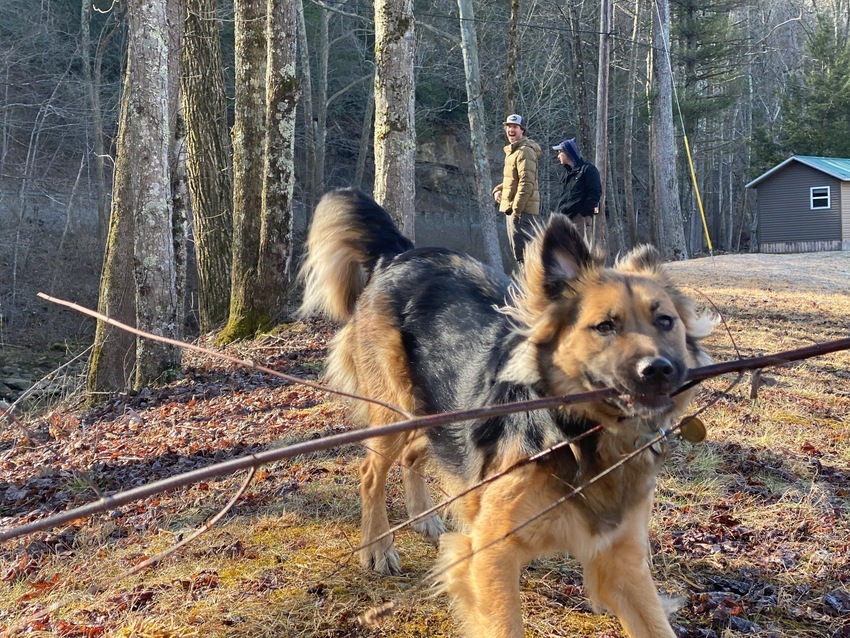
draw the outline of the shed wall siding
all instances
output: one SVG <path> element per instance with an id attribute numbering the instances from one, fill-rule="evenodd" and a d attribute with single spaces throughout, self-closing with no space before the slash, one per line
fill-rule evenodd
<path id="1" fill-rule="evenodd" d="M 766 247 L 770 245 L 793 244 L 811 245 L 821 242 L 827 244 L 845 239 L 842 230 L 842 200 L 847 201 L 847 196 L 842 193 L 843 182 L 821 172 L 797 162 L 793 162 L 757 186 L 759 221 L 758 229 L 760 245 Z M 830 209 L 810 210 L 810 187 L 825 186 L 830 186 L 831 205 Z"/>
<path id="2" fill-rule="evenodd" d="M 841 182 L 841 215 L 842 237 L 843 242 L 846 246 L 850 241 L 850 182 Z"/>

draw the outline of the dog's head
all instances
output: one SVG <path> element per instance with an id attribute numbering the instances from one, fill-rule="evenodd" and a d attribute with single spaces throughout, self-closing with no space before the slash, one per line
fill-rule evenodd
<path id="1" fill-rule="evenodd" d="M 711 362 L 698 343 L 713 329 L 712 318 L 697 315 L 693 304 L 664 273 L 657 250 L 648 246 L 639 246 L 610 268 L 604 267 L 601 257 L 590 251 L 575 226 L 564 217 L 556 214 L 528 245 L 525 256 L 525 264 L 511 308 L 505 309 L 519 324 L 527 338 L 525 347 L 518 350 L 507 374 L 517 380 L 543 382 L 551 394 L 569 394 L 608 387 L 618 390 L 618 396 L 582 404 L 581 408 L 591 419 L 609 422 L 632 417 L 652 418 L 671 415 L 685 406 L 688 396 L 670 397 L 684 382 L 688 369 Z"/>

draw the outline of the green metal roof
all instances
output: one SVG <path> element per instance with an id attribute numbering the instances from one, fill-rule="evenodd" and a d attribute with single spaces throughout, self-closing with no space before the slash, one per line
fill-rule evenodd
<path id="1" fill-rule="evenodd" d="M 769 176 L 783 168 L 792 161 L 796 161 L 827 174 L 842 181 L 850 181 L 850 159 L 807 156 L 795 156 L 790 157 L 784 161 L 750 182 L 746 184 L 746 188 L 752 188 Z"/>

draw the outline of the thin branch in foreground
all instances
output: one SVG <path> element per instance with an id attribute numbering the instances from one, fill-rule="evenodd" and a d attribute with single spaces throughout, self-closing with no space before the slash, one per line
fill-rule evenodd
<path id="1" fill-rule="evenodd" d="M 240 470 L 255 467 L 285 459 L 364 441 L 371 438 L 429 428 L 465 420 L 473 420 L 538 409 L 551 408 L 615 395 L 615 391 L 610 388 L 574 395 L 546 398 L 415 418 L 397 422 L 384 426 L 345 432 L 240 457 L 187 472 L 111 495 L 68 511 L 16 527 L 0 531 L 0 542 L 71 522 L 77 519 L 119 507 L 156 494 L 214 478 Z"/>
<path id="2" fill-rule="evenodd" d="M 49 296 L 39 291 L 37 296 L 51 302 L 67 307 L 141 337 L 213 356 L 247 368 L 259 371 L 300 385 L 354 399 L 373 403 L 397 413 L 409 419 L 414 416 L 402 408 L 371 398 L 344 392 L 263 366 L 253 361 L 241 359 L 221 352 L 216 352 L 197 345 L 146 332 L 118 321 L 98 312 L 68 301 Z"/>
<path id="3" fill-rule="evenodd" d="M 384 426 L 352 431 L 291 445 L 286 447 L 241 457 L 158 481 L 109 496 L 72 510 L 0 532 L 0 542 L 70 522 L 76 519 L 118 507 L 155 494 L 209 479 L 243 469 L 332 448 L 386 435 L 433 427 L 466 420 L 472 420 L 532 410 L 552 408 L 617 395 L 617 390 L 608 388 L 574 395 L 541 398 L 527 401 L 409 419 Z M 850 337 L 794 350 L 760 357 L 710 365 L 690 370 L 687 377 L 690 381 L 682 388 L 687 388 L 702 380 L 730 373 L 760 369 L 850 349 Z M 196 349 L 200 347 L 181 344 Z M 280 375 L 275 370 L 269 373 Z M 152 336 L 155 340 L 164 338 Z"/>
<path id="4" fill-rule="evenodd" d="M 307 454 L 386 435 L 433 427 L 464 420 L 471 420 L 525 411 L 550 408 L 617 395 L 616 390 L 608 388 L 570 396 L 548 397 L 521 402 L 409 419 L 384 426 L 348 432 L 235 459 L 182 474 L 103 498 L 79 508 L 16 527 L 0 531 L 0 542 L 70 522 L 76 519 L 118 507 L 152 495 L 240 470 L 303 454 Z M 705 379 L 733 372 L 739 372 L 786 364 L 790 362 L 850 349 L 850 337 L 794 350 L 761 357 L 711 365 L 690 370 L 687 377 L 689 381 L 680 391 Z M 328 388 L 245 361 L 193 345 L 142 332 L 72 303 L 56 299 L 40 293 L 41 297 L 94 316 L 140 336 L 203 352 L 298 383 L 331 392 Z"/>

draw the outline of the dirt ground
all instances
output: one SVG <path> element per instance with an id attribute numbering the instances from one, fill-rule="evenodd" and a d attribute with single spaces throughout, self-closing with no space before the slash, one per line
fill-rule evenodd
<path id="1" fill-rule="evenodd" d="M 697 287 L 702 283 L 722 286 L 723 282 L 735 280 L 739 285 L 742 278 L 754 287 L 769 291 L 780 291 L 799 290 L 801 286 L 812 291 L 820 292 L 850 294 L 850 251 L 807 253 L 781 255 L 773 254 L 728 254 L 669 264 L 666 266 L 678 277 L 684 278 L 690 284 Z"/>

